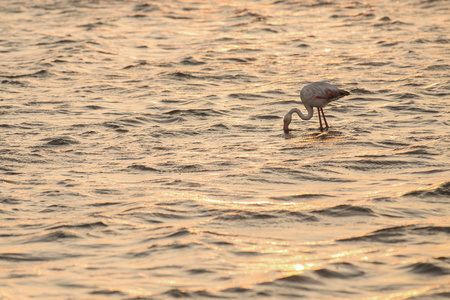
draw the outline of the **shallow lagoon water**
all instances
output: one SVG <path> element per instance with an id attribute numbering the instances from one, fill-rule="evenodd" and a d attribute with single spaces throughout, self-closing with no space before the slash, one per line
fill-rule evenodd
<path id="1" fill-rule="evenodd" d="M 449 199 L 450 192 L 449 125 L 449 7 L 446 1 L 253 1 L 173 1 L 165 2 L 127 1 L 6 1 L 0 4 L 1 31 L 0 92 L 0 262 L 1 270 L 0 295 L 6 299 L 164 299 L 177 298 L 274 299 L 304 297 L 314 299 L 442 299 L 449 297 Z M 323 79 L 352 93 L 324 108 L 331 129 L 320 132 L 316 113 L 310 121 L 293 120 L 289 135 L 282 132 L 282 116 L 294 106 L 304 110 L 298 95 L 303 85 Z"/>

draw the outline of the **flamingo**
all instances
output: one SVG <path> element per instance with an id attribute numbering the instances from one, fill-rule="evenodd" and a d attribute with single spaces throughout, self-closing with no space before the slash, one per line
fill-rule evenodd
<path id="1" fill-rule="evenodd" d="M 311 83 L 303 87 L 300 93 L 300 97 L 308 113 L 309 114 L 305 115 L 297 108 L 293 108 L 285 115 L 284 120 L 284 132 L 286 133 L 290 132 L 288 127 L 291 122 L 293 112 L 297 113 L 301 119 L 308 120 L 312 118 L 313 114 L 313 107 L 317 107 L 320 125 L 320 130 L 323 130 L 321 115 L 323 116 L 325 127 L 327 130 L 329 127 L 323 111 L 323 108 L 331 102 L 339 99 L 350 94 L 349 92 L 338 88 L 328 83 L 322 81 L 318 82 Z"/>

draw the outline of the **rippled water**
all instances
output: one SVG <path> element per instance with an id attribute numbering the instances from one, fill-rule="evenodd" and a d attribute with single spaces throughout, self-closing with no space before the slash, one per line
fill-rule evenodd
<path id="1" fill-rule="evenodd" d="M 447 1 L 241 1 L 111 1 L 3 0 L 0 5 L 0 163 L 0 299 L 158 299 L 179 298 L 273 299 L 303 297 L 314 299 L 437 299 L 450 297 L 449 142 L 450 9 Z M 316 114 L 309 122 L 294 118 L 289 135 L 282 132 L 282 116 L 294 106 L 304 110 L 298 95 L 302 85 L 323 79 L 352 93 L 324 109 L 332 128 L 321 133 Z"/>

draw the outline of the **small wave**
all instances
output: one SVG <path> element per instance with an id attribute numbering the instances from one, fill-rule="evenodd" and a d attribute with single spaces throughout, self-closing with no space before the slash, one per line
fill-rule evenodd
<path id="1" fill-rule="evenodd" d="M 129 16 L 127 17 L 134 18 L 146 18 L 147 16 L 146 14 L 138 13 L 134 14 L 127 15 Z M 145 45 L 144 47 L 146 47 Z"/>
<path id="2" fill-rule="evenodd" d="M 5 161 L 21 163 L 37 163 L 35 164 L 47 163 L 47 160 L 31 159 L 24 156 L 17 156 L 15 157 L 1 157 L 0 161 Z M 17 181 L 16 181 L 4 179 L 3 180 L 8 183 L 17 184 Z M 13 169 L 6 169 L 6 171 L 10 171 Z"/>
<path id="3" fill-rule="evenodd" d="M 419 262 L 417 263 L 411 264 L 403 268 L 409 269 L 410 272 L 413 273 L 422 275 L 437 276 L 447 275 L 450 274 L 450 270 L 448 268 L 440 267 L 433 263 L 429 263 Z"/>
<path id="4" fill-rule="evenodd" d="M 39 70 L 41 71 L 34 72 L 34 73 L 18 75 L 0 75 L 0 77 L 9 78 L 15 78 L 30 77 L 34 77 L 38 78 L 47 77 L 55 75 L 56 74 L 46 70 Z"/>
<path id="5" fill-rule="evenodd" d="M 356 242 L 354 241 L 361 242 L 359 241 L 368 242 L 394 243 L 402 243 L 407 241 L 404 235 L 405 226 L 398 226 L 400 227 L 395 227 L 383 229 L 378 230 L 366 235 L 361 236 L 342 239 L 337 240 L 343 242 Z"/>
<path id="6" fill-rule="evenodd" d="M 108 206 L 119 205 L 123 203 L 121 202 L 115 202 L 105 201 L 107 202 L 102 202 L 90 204 L 90 206 L 97 207 Z"/>
<path id="7" fill-rule="evenodd" d="M 188 57 L 184 58 L 181 62 L 181 64 L 186 65 L 201 65 L 206 64 L 205 62 L 197 60 L 192 57 Z"/>
<path id="8" fill-rule="evenodd" d="M 136 68 L 143 66 L 145 66 L 149 64 L 145 61 L 139 61 L 138 63 L 129 65 L 124 67 L 123 66 L 123 70 L 131 69 Z"/>
<path id="9" fill-rule="evenodd" d="M 49 230 L 62 229 L 88 229 L 101 228 L 108 227 L 108 225 L 103 222 L 99 221 L 100 222 L 86 223 L 82 224 L 70 225 L 67 224 L 55 226 L 48 228 Z"/>
<path id="10" fill-rule="evenodd" d="M 233 93 L 229 95 L 230 98 L 234 98 L 242 100 L 252 100 L 264 98 L 272 98 L 270 97 L 269 97 L 261 95 L 246 93 Z"/>
<path id="11" fill-rule="evenodd" d="M 391 20 L 391 18 L 387 16 L 386 16 L 379 19 L 379 22 L 372 24 L 372 26 L 378 27 L 382 26 L 397 25 L 412 25 L 409 23 L 407 23 L 399 21 L 395 21 Z"/>
<path id="12" fill-rule="evenodd" d="M 79 42 L 79 41 L 71 39 L 63 39 L 56 41 L 55 44 L 64 44 L 75 43 Z"/>
<path id="13" fill-rule="evenodd" d="M 292 220 L 296 221 L 305 222 L 317 222 L 318 220 L 316 217 L 306 214 L 299 212 L 280 210 L 278 211 L 257 212 L 247 211 L 231 211 L 215 218 L 216 220 L 225 221 L 245 221 L 272 220 L 276 223 L 283 221 Z"/>
<path id="14" fill-rule="evenodd" d="M 145 119 L 147 118 L 141 117 L 135 116 L 137 117 L 127 118 L 123 118 L 116 121 L 122 123 L 124 123 L 122 124 L 134 126 L 143 125 L 149 120 Z"/>
<path id="15" fill-rule="evenodd" d="M 94 189 L 93 192 L 97 194 L 104 195 L 119 195 L 123 194 L 123 192 L 119 190 L 115 189 L 101 188 L 103 189 Z"/>
<path id="16" fill-rule="evenodd" d="M 354 88 L 356 89 L 351 89 L 352 94 L 374 94 L 374 92 L 368 90 L 363 88 Z"/>
<path id="17" fill-rule="evenodd" d="M 436 187 L 437 186 L 427 189 L 420 189 L 415 191 L 411 191 L 404 194 L 403 196 L 411 196 L 423 198 L 432 197 L 449 197 L 450 195 L 450 180 L 449 182 L 445 182 Z"/>
<path id="18" fill-rule="evenodd" d="M 431 43 L 444 44 L 448 44 L 450 43 L 450 39 L 442 38 L 438 38 L 433 40 L 421 38 L 419 38 L 411 42 L 416 43 L 421 43 L 419 44 L 426 43 Z"/>
<path id="19" fill-rule="evenodd" d="M 429 113 L 434 114 L 439 113 L 439 111 L 428 109 L 418 107 L 410 106 L 410 104 L 403 104 L 399 105 L 386 105 L 383 107 L 393 111 L 395 111 L 408 112 L 409 115 L 409 111 L 410 112 Z M 407 96 L 405 97 L 409 97 L 411 96 Z"/>
<path id="20" fill-rule="evenodd" d="M 410 164 L 410 161 L 398 160 L 376 159 L 363 159 L 359 160 L 351 161 L 346 161 L 343 166 L 346 168 L 355 170 L 366 171 L 381 169 L 385 169 L 402 168 L 402 166 L 406 166 Z M 418 165 L 420 165 L 420 162 L 414 162 Z"/>
<path id="21" fill-rule="evenodd" d="M 264 171 L 271 173 L 279 173 L 297 180 L 306 180 L 326 182 L 340 182 L 344 183 L 355 182 L 351 179 L 346 179 L 341 177 L 321 176 L 313 174 L 307 171 L 293 170 L 289 168 L 281 167 L 264 167 Z M 296 146 L 296 147 L 283 148 L 282 151 L 291 150 L 301 150 L 306 148 L 302 146 L 301 147 Z M 320 140 L 327 139 L 327 135 L 320 134 L 319 136 L 313 136 L 312 138 Z"/>
<path id="22" fill-rule="evenodd" d="M 167 183 L 164 185 L 171 186 L 188 187 L 192 188 L 195 187 L 195 188 L 203 186 L 199 183 L 193 182 L 189 182 L 181 180 L 174 180 L 172 181 Z"/>
<path id="23" fill-rule="evenodd" d="M 306 3 L 304 3 L 305 6 L 312 7 L 321 7 L 330 6 L 334 5 L 329 1 L 318 0 L 314 1 L 309 1 Z M 282 3 L 286 1 L 281 0 L 279 1 L 274 2 L 277 3 Z M 292 1 L 288 1 L 288 3 L 297 3 L 293 1 Z"/>
<path id="24" fill-rule="evenodd" d="M 267 120 L 273 120 L 280 119 L 282 118 L 278 115 L 257 115 L 253 117 L 252 118 L 252 119 Z"/>
<path id="25" fill-rule="evenodd" d="M 372 209 L 366 207 L 349 205 L 339 205 L 337 206 L 319 210 L 315 210 L 311 212 L 314 213 L 321 214 L 323 215 L 335 217 L 346 217 L 361 216 L 372 217 L 376 216 Z"/>
<path id="26" fill-rule="evenodd" d="M 320 220 L 314 216 L 311 216 L 303 213 L 297 212 L 287 212 L 287 213 L 283 211 L 284 212 L 280 214 L 280 217 L 284 219 L 285 218 L 292 218 L 296 220 L 297 221 L 313 222 L 317 222 Z"/>
<path id="27" fill-rule="evenodd" d="M 161 124 L 173 123 L 185 121 L 186 120 L 180 117 L 173 117 L 165 115 L 158 114 L 156 115 L 146 115 L 146 116 L 149 121 Z"/>
<path id="28" fill-rule="evenodd" d="M 150 12 L 159 11 L 161 10 L 159 6 L 154 3 L 138 3 L 140 4 L 136 4 L 133 10 L 135 11 L 144 12 Z"/>
<path id="29" fill-rule="evenodd" d="M 0 261 L 19 262 L 27 262 L 46 261 L 50 259 L 43 257 L 36 257 L 29 254 L 23 253 L 0 253 Z"/>
<path id="30" fill-rule="evenodd" d="M 353 96 L 352 101 L 366 101 L 370 102 L 381 101 L 385 102 L 387 100 L 384 98 L 376 98 L 370 97 L 372 98 L 364 97 L 354 97 Z M 377 93 L 382 93 L 378 91 Z"/>
<path id="31" fill-rule="evenodd" d="M 378 45 L 382 47 L 390 47 L 395 46 L 399 44 L 399 42 L 392 42 L 381 41 L 377 42 L 377 46 Z"/>
<path id="32" fill-rule="evenodd" d="M 245 18 L 249 17 L 254 18 L 264 18 L 261 14 L 251 11 L 250 9 L 244 8 L 245 9 L 240 9 L 236 10 L 234 18 Z"/>
<path id="33" fill-rule="evenodd" d="M 450 70 L 450 65 L 448 64 L 438 64 L 436 65 L 431 65 L 426 67 L 425 70 L 432 71 L 446 71 Z"/>
<path id="34" fill-rule="evenodd" d="M 426 43 L 430 43 L 431 41 L 427 39 L 422 38 L 418 38 L 420 39 L 417 39 L 411 42 L 416 43 L 421 43 L 419 44 Z"/>
<path id="35" fill-rule="evenodd" d="M 366 274 L 365 272 L 360 270 L 352 264 L 343 262 L 344 263 L 339 263 L 333 264 L 328 268 L 322 268 L 314 271 L 314 273 L 321 277 L 326 278 L 334 278 L 345 279 L 362 276 Z"/>
<path id="36" fill-rule="evenodd" d="M 112 289 L 108 289 L 106 290 L 96 290 L 89 293 L 92 295 L 98 295 L 113 296 L 115 295 L 124 297 L 125 296 L 130 296 L 122 291 Z"/>
<path id="37" fill-rule="evenodd" d="M 209 171 L 200 164 L 187 164 L 185 165 L 181 165 L 177 166 L 176 171 L 180 173 L 191 173 L 204 172 Z"/>
<path id="38" fill-rule="evenodd" d="M 319 285 L 323 284 L 319 281 L 312 278 L 308 276 L 302 275 L 290 275 L 292 276 L 282 277 L 277 279 L 276 281 L 280 282 L 284 282 L 298 284 L 304 284 L 308 285 L 312 284 Z"/>
<path id="39" fill-rule="evenodd" d="M 24 242 L 27 243 L 31 243 L 54 242 L 63 240 L 67 239 L 71 239 L 82 238 L 75 231 L 67 230 L 57 230 L 50 233 L 40 236 L 31 238 L 28 240 Z"/>
<path id="40" fill-rule="evenodd" d="M 152 167 L 151 167 L 141 164 L 133 164 L 127 167 L 128 170 L 133 170 L 149 172 L 158 172 L 160 171 L 156 169 Z"/>
<path id="41" fill-rule="evenodd" d="M 244 293 L 245 294 L 251 292 L 252 290 L 251 288 L 239 287 L 231 287 L 233 288 L 229 288 L 222 290 L 222 292 L 227 293 L 232 293 L 237 294 L 242 297 Z"/>
<path id="42" fill-rule="evenodd" d="M 309 194 L 301 194 L 284 196 L 272 197 L 270 199 L 278 201 L 294 201 L 306 199 L 310 199 L 321 198 L 332 197 L 332 196 L 325 194 L 311 194 L 307 193 Z"/>
<path id="43" fill-rule="evenodd" d="M 198 77 L 192 74 L 191 73 L 178 71 L 179 72 L 175 72 L 167 73 L 166 75 L 167 77 L 171 77 L 177 79 L 193 79 Z"/>
<path id="44" fill-rule="evenodd" d="M 268 94 L 281 95 L 285 95 L 286 93 L 281 90 L 267 90 L 262 93 Z M 279 101 L 277 101 L 275 102 L 269 104 L 275 105 L 279 105 Z"/>
<path id="45" fill-rule="evenodd" d="M 0 202 L 1 204 L 12 205 L 16 205 L 21 203 L 23 201 L 10 197 L 6 197 L 4 198 L 0 198 Z M 0 181 L 6 182 L 9 183 L 13 183 L 6 180 L 0 179 Z"/>
<path id="46" fill-rule="evenodd" d="M 86 30 L 91 30 L 95 28 L 106 27 L 115 27 L 119 26 L 113 23 L 98 21 L 99 22 L 94 22 L 81 25 L 79 25 L 76 27 L 82 28 L 86 28 Z"/>
<path id="47" fill-rule="evenodd" d="M 0 215 L 14 215 L 14 214 L 11 210 L 1 209 L 0 210 Z M 0 235 L 0 236 L 4 236 L 5 235 Z M 7 236 L 9 236 L 8 234 Z"/>
<path id="48" fill-rule="evenodd" d="M 375 231 L 365 235 L 354 237 L 342 239 L 338 241 L 348 242 L 355 241 L 370 242 L 393 243 L 402 243 L 408 241 L 406 236 L 407 234 L 427 236 L 439 234 L 450 234 L 450 227 L 430 226 L 407 225 L 403 226 L 399 226 L 386 228 Z"/>
<path id="49" fill-rule="evenodd" d="M 448 44 L 450 43 L 450 39 L 443 38 L 439 38 L 435 40 L 435 43 L 444 44 Z"/>
<path id="50" fill-rule="evenodd" d="M 87 108 L 85 109 L 94 110 L 99 110 L 104 109 L 106 108 L 101 106 L 95 105 L 87 105 L 83 107 Z"/>
<path id="51" fill-rule="evenodd" d="M 439 154 L 433 153 L 424 149 L 415 149 L 417 150 L 412 150 L 404 151 L 396 153 L 398 155 L 417 155 L 422 157 L 425 156 L 434 156 Z"/>
<path id="52" fill-rule="evenodd" d="M 373 67 L 384 66 L 390 64 L 390 62 L 362 62 L 360 63 L 356 63 L 356 65 L 367 66 L 375 66 Z"/>
<path id="53" fill-rule="evenodd" d="M 43 141 L 49 140 L 48 141 L 46 144 L 46 145 L 51 146 L 64 146 L 76 144 L 80 144 L 80 142 L 73 138 L 69 137 L 59 137 L 55 138 L 51 138 L 43 139 Z"/>
<path id="54" fill-rule="evenodd" d="M 24 82 L 16 80 L 6 80 L 6 79 L 1 81 L 2 84 L 9 84 L 22 87 L 26 87 L 28 84 Z M 4 108 L 6 107 L 1 107 Z"/>
<path id="55" fill-rule="evenodd" d="M 434 169 L 423 170 L 421 171 L 416 171 L 410 173 L 412 174 L 430 174 L 441 173 L 448 172 L 448 169 L 436 169 L 432 168 Z"/>
<path id="56" fill-rule="evenodd" d="M 171 289 L 163 293 L 164 298 L 165 297 L 180 298 L 192 298 L 193 295 L 185 290 L 175 289 Z"/>
<path id="57" fill-rule="evenodd" d="M 209 130 L 215 130 L 213 131 L 220 130 L 228 130 L 229 128 L 228 126 L 222 123 L 218 123 L 216 124 L 212 124 L 214 125 L 210 126 Z"/>
<path id="58" fill-rule="evenodd" d="M 412 93 L 402 93 L 398 94 L 395 94 L 391 95 L 399 99 L 413 99 L 420 98 L 420 96 L 416 94 Z"/>
<path id="59" fill-rule="evenodd" d="M 227 58 L 221 58 L 220 60 L 224 61 L 228 61 L 242 63 L 249 63 L 257 60 L 255 59 L 257 58 L 250 57 L 246 58 L 238 57 L 229 57 Z"/>
<path id="60" fill-rule="evenodd" d="M 200 117 L 210 117 L 214 116 L 223 115 L 223 113 L 219 111 L 212 109 L 184 109 L 186 110 L 179 109 L 175 109 L 164 113 L 164 114 L 171 115 L 191 116 Z"/>
<path id="61" fill-rule="evenodd" d="M 252 220 L 256 220 L 273 219 L 277 217 L 273 215 L 268 213 L 263 213 L 247 211 L 233 211 L 217 217 L 215 218 L 216 220 L 227 221 L 235 221 Z"/>
<path id="62" fill-rule="evenodd" d="M 241 256 L 250 256 L 248 257 L 253 256 L 251 257 L 258 256 L 262 255 L 264 254 L 256 251 L 234 251 L 232 252 L 234 255 Z"/>
<path id="63" fill-rule="evenodd" d="M 207 269 L 201 268 L 193 268 L 195 269 L 191 269 L 187 270 L 187 274 L 188 273 L 192 275 L 207 274 L 216 273 L 212 271 Z"/>
<path id="64" fill-rule="evenodd" d="M 121 133 L 125 133 L 130 131 L 129 130 L 125 128 L 126 127 L 121 124 L 117 124 L 119 123 L 112 121 L 108 121 L 101 124 L 101 125 L 108 128 L 113 129 L 117 132 Z"/>
<path id="65" fill-rule="evenodd" d="M 248 75 L 234 74 L 236 75 L 230 74 L 226 74 L 222 75 L 218 75 L 204 76 L 203 78 L 206 80 L 223 80 L 238 81 L 239 83 L 246 82 L 252 82 L 250 81 L 254 78 L 256 78 L 256 76 Z"/>
<path id="66" fill-rule="evenodd" d="M 166 15 L 163 17 L 176 20 L 190 20 L 194 18 L 183 15 L 179 15 L 174 14 L 170 15 Z"/>
<path id="67" fill-rule="evenodd" d="M 168 235 L 163 238 L 176 238 L 183 237 L 191 235 L 191 233 L 190 231 L 185 229 L 181 229 L 174 233 Z"/>
<path id="68" fill-rule="evenodd" d="M 125 210 L 118 215 L 124 216 L 128 216 L 151 223 L 162 223 L 166 222 L 170 220 L 179 220 L 190 219 L 197 216 L 190 215 L 186 215 L 185 211 L 171 210 L 160 212 L 147 212 L 142 210 L 142 207 L 133 207 Z M 162 234 L 163 238 L 174 234 L 172 229 L 168 233 L 166 232 Z M 187 231 L 186 228 L 182 228 L 178 230 L 182 232 Z"/>

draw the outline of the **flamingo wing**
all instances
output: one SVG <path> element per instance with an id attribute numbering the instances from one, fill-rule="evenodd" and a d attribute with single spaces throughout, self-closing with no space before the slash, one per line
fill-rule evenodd
<path id="1" fill-rule="evenodd" d="M 305 86 L 304 90 L 305 90 L 303 94 L 309 98 L 309 99 L 326 100 L 327 103 L 338 100 L 339 99 L 350 94 L 349 92 L 338 88 L 328 83 L 324 82 L 315 82 Z M 321 104 L 317 106 L 322 106 Z"/>

